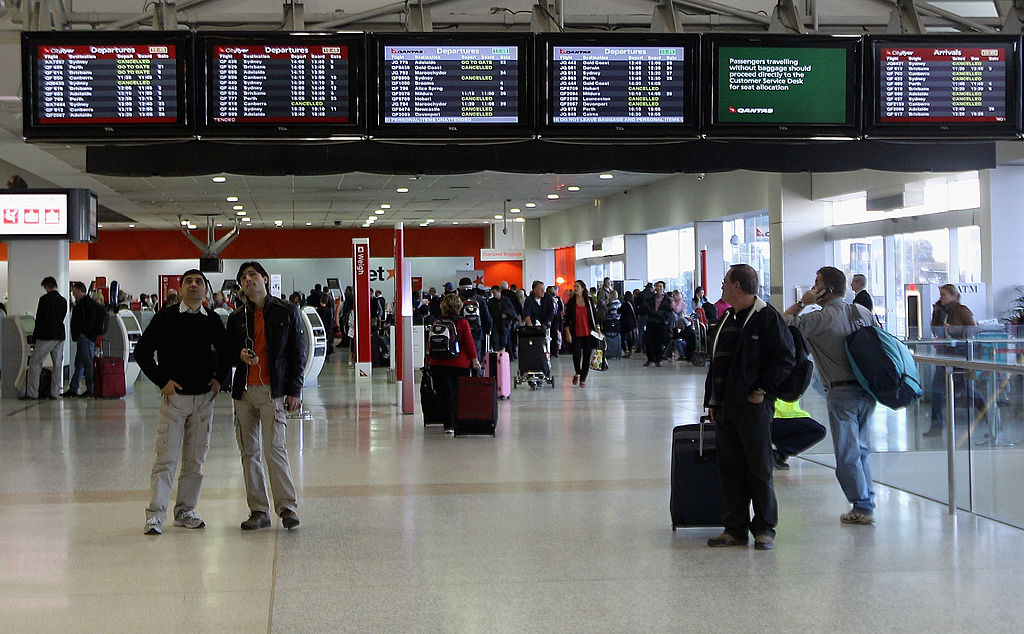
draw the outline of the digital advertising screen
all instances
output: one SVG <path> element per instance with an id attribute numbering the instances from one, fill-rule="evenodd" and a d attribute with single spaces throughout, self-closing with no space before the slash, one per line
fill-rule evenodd
<path id="1" fill-rule="evenodd" d="M 187 97 L 189 83 L 187 79 L 191 49 L 190 37 L 185 34 L 146 32 L 97 33 L 98 32 L 25 32 L 22 37 L 23 79 L 26 88 L 24 130 L 25 138 L 111 139 L 130 138 L 181 138 L 191 136 Z"/>
<path id="2" fill-rule="evenodd" d="M 45 192 L 22 192 L 0 191 L 0 209 L 2 216 L 0 223 L 0 236 L 6 239 L 22 237 L 49 237 L 58 238 L 67 236 L 69 229 L 69 206 L 67 193 Z"/>
<path id="3" fill-rule="evenodd" d="M 547 35 L 539 39 L 545 55 L 546 77 L 543 133 L 552 135 L 577 133 L 581 136 L 628 133 L 661 135 L 675 131 L 685 136 L 694 134 L 697 128 L 696 87 L 696 63 L 697 39 L 686 36 L 653 36 L 608 34 L 599 36 Z"/>
<path id="4" fill-rule="evenodd" d="M 914 40 L 892 39 L 871 40 L 870 66 L 867 75 L 873 78 L 870 102 L 871 109 L 869 131 L 881 137 L 887 133 L 900 134 L 942 133 L 949 134 L 1012 136 L 1017 133 L 1019 105 L 1017 59 L 1018 39 L 996 38 L 986 40 L 967 38 L 918 39 Z"/>
<path id="5" fill-rule="evenodd" d="M 714 92 L 708 119 L 711 131 L 728 134 L 732 131 L 801 136 L 807 135 L 856 134 L 859 126 L 859 40 L 855 38 L 764 38 L 737 40 L 711 38 L 711 83 Z"/>
<path id="6" fill-rule="evenodd" d="M 501 136 L 529 132 L 531 127 L 531 97 L 528 90 L 530 46 L 529 36 L 473 34 L 463 37 L 429 35 L 421 36 L 378 36 L 376 77 L 378 94 L 376 120 L 378 133 L 417 136 L 433 135 L 452 136 L 497 133 Z"/>
<path id="7" fill-rule="evenodd" d="M 345 35 L 297 33 L 271 34 L 222 33 L 199 35 L 204 73 L 203 113 L 200 129 L 200 136 L 318 136 L 329 137 L 351 133 L 362 124 L 358 111 L 361 93 L 362 36 L 357 34 Z"/>

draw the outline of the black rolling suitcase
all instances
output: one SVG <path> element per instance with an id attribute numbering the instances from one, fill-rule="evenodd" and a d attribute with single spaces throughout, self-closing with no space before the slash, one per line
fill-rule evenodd
<path id="1" fill-rule="evenodd" d="M 422 368 L 422 374 L 420 392 L 424 426 L 431 424 L 445 424 L 444 410 L 439 397 L 435 389 L 433 378 L 430 371 L 429 366 Z"/>
<path id="2" fill-rule="evenodd" d="M 676 426 L 673 431 L 671 466 L 671 487 L 670 508 L 673 530 L 679 527 L 722 527 L 725 502 L 716 455 L 716 439 L 714 427 L 706 416 L 702 416 L 699 424 Z"/>

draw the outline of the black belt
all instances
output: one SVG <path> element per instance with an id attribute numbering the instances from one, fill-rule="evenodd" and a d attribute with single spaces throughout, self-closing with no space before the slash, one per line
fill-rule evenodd
<path id="1" fill-rule="evenodd" d="M 856 380 L 846 380 L 833 382 L 828 386 L 828 389 L 831 389 L 842 386 L 851 386 L 855 385 L 858 386 L 861 384 Z"/>

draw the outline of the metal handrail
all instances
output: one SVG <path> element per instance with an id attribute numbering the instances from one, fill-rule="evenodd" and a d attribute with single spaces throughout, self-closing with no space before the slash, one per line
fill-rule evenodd
<path id="1" fill-rule="evenodd" d="M 921 355 L 914 354 L 913 358 L 917 363 L 925 365 L 941 366 L 945 368 L 946 395 L 946 421 L 948 512 L 952 515 L 956 514 L 955 460 L 956 449 L 955 445 L 954 418 L 955 412 L 953 375 L 955 369 L 983 372 L 994 372 L 1024 374 L 1024 366 L 1017 364 L 1012 364 L 972 361 L 948 357 Z"/>

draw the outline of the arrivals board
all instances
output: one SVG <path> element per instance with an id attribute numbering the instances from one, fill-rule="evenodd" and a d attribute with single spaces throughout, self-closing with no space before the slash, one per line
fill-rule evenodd
<path id="1" fill-rule="evenodd" d="M 177 49 L 174 45 L 126 44 L 111 45 L 94 44 L 82 45 L 38 45 L 35 56 L 34 83 L 37 87 L 36 118 L 39 124 L 174 123 L 178 117 Z"/>
<path id="2" fill-rule="evenodd" d="M 520 122 L 519 65 L 520 51 L 518 46 L 504 45 L 466 44 L 416 45 L 388 45 L 384 47 L 381 83 L 381 119 L 384 124 L 515 124 Z"/>
<path id="3" fill-rule="evenodd" d="M 551 88 L 552 110 L 551 123 L 558 124 L 600 123 L 612 124 L 649 123 L 654 124 L 683 123 L 685 119 L 685 63 L 683 46 L 602 46 L 554 45 L 550 52 L 552 79 L 553 83 Z"/>
<path id="4" fill-rule="evenodd" d="M 213 45 L 210 62 L 210 92 L 208 96 L 208 119 L 210 123 L 348 123 L 351 119 L 349 108 L 350 79 L 348 46 L 315 44 L 311 45 L 289 44 L 283 45 L 251 44 L 242 42 L 234 44 L 217 43 Z"/>

